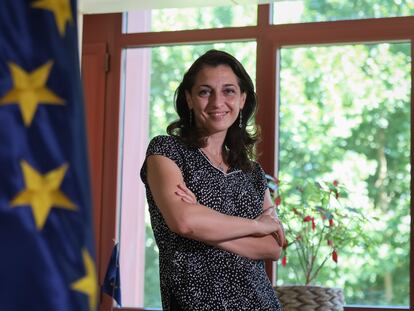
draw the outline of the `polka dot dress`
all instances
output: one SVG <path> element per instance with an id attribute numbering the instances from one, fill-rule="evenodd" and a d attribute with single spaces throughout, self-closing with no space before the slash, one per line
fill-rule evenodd
<path id="1" fill-rule="evenodd" d="M 159 250 L 161 297 L 164 310 L 176 311 L 181 310 L 189 311 L 216 310 L 276 311 L 281 310 L 278 299 L 266 274 L 263 260 L 251 260 L 197 241 L 182 237 L 169 230 L 160 212 L 155 203 L 148 185 L 146 175 L 146 164 L 144 163 L 141 172 L 141 177 L 146 187 L 151 222 L 154 234 Z M 147 157 L 151 155 L 162 155 L 174 161 L 181 171 L 186 185 L 195 195 L 200 203 L 222 213 L 230 215 L 254 219 L 261 213 L 266 185 L 266 181 L 263 170 L 256 162 L 253 171 L 245 172 L 235 168 L 231 168 L 225 173 L 214 167 L 200 149 L 190 149 L 183 145 L 177 138 L 170 136 L 157 136 L 150 142 L 147 152 Z"/>

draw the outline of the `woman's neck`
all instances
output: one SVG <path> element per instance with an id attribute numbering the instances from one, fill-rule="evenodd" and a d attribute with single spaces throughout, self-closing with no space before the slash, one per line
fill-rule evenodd
<path id="1" fill-rule="evenodd" d="M 208 153 L 213 155 L 216 156 L 222 155 L 223 147 L 224 143 L 225 135 L 219 134 L 221 135 L 217 134 L 216 135 L 212 135 L 208 137 L 207 138 L 207 143 L 205 147 L 203 147 L 203 149 L 208 151 Z"/>

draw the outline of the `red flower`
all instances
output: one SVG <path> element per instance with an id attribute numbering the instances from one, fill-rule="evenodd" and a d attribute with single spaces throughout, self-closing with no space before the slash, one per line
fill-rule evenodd
<path id="1" fill-rule="evenodd" d="M 312 230 L 315 230 L 316 228 L 316 224 L 314 218 L 315 217 L 307 216 L 305 217 L 304 217 L 303 221 L 305 222 L 309 222 L 309 220 L 312 224 Z"/>
<path id="2" fill-rule="evenodd" d="M 337 187 L 339 183 L 337 182 L 339 181 L 335 180 L 334 179 L 333 184 L 336 188 Z"/>
<path id="3" fill-rule="evenodd" d="M 338 255 L 335 249 L 334 249 L 332 253 L 332 258 L 335 263 L 339 262 L 338 261 Z"/>
<path id="4" fill-rule="evenodd" d="M 334 222 L 332 217 L 330 220 L 329 218 L 329 226 L 332 226 L 330 227 L 334 226 Z"/>
<path id="5" fill-rule="evenodd" d="M 283 267 L 285 267 L 287 262 L 287 260 L 286 256 L 287 255 L 283 256 L 281 263 Z"/>
<path id="6" fill-rule="evenodd" d="M 279 206 L 281 203 L 281 198 L 282 197 L 278 196 L 276 197 L 274 202 L 276 206 Z"/>
<path id="7" fill-rule="evenodd" d="M 333 246 L 333 241 L 330 239 L 328 239 L 327 242 L 328 246 L 332 246 L 331 247 Z"/>

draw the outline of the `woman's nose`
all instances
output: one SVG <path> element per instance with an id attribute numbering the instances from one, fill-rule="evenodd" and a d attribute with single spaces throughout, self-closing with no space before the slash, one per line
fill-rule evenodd
<path id="1" fill-rule="evenodd" d="M 218 92 L 213 92 L 210 97 L 210 99 L 209 101 L 211 105 L 216 106 L 220 106 L 224 101 L 224 96 Z"/>

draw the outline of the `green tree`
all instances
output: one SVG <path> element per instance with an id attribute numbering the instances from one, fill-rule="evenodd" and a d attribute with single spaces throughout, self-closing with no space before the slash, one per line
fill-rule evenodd
<path id="1" fill-rule="evenodd" d="M 355 195 L 354 202 L 359 202 L 367 211 L 379 215 L 379 221 L 374 221 L 370 230 L 372 240 L 377 241 L 378 247 L 367 251 L 363 247 L 350 250 L 342 255 L 343 260 L 338 267 L 332 266 L 321 279 L 323 284 L 344 286 L 348 303 L 384 304 L 408 305 L 409 293 L 409 246 L 410 231 L 409 227 L 410 185 L 410 78 L 411 48 L 408 43 L 395 44 L 378 44 L 284 50 L 282 54 L 282 76 L 280 152 L 281 178 L 343 178 L 354 186 Z M 328 1 L 307 1 L 303 14 L 307 20 L 322 20 L 409 15 L 414 14 L 414 0 L 382 0 L 348 1 L 332 0 Z M 288 280 L 289 276 L 280 272 L 282 279 Z"/>
<path id="2" fill-rule="evenodd" d="M 352 45 L 336 47 L 317 47 L 287 49 L 282 51 L 282 71 L 280 119 L 280 175 L 282 179 L 314 178 L 343 179 L 354 191 L 354 203 L 362 202 L 367 213 L 379 215 L 379 221 L 372 221 L 371 238 L 380 246 L 367 251 L 363 248 L 350 250 L 340 255 L 343 259 L 337 267 L 333 266 L 322 273 L 319 279 L 320 283 L 345 287 L 347 303 L 385 304 L 408 305 L 409 289 L 408 269 L 409 245 L 410 151 L 410 56 L 404 53 L 407 43 L 394 44 Z M 294 281 L 280 269 L 281 280 L 285 282 Z"/>

